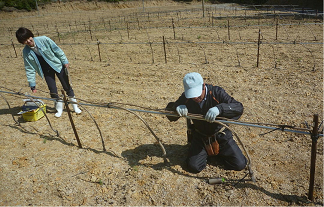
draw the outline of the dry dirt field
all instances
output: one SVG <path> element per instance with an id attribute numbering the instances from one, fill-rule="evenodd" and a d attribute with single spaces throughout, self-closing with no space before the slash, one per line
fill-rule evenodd
<path id="1" fill-rule="evenodd" d="M 245 112 L 239 121 L 288 125 L 303 128 L 312 127 L 314 113 L 322 120 L 323 94 L 323 21 L 319 19 L 283 16 L 279 17 L 277 35 L 275 18 L 255 18 L 262 13 L 274 14 L 270 10 L 244 10 L 238 5 L 205 4 L 205 15 L 201 9 L 201 2 L 179 3 L 164 1 L 133 2 L 113 4 L 76 1 L 65 3 L 55 3 L 46 6 L 40 5 L 39 12 L 0 12 L 0 57 L 1 61 L 0 80 L 0 90 L 31 95 L 28 87 L 21 55 L 22 46 L 17 43 L 14 33 L 18 27 L 23 26 L 31 29 L 37 35 L 45 35 L 53 39 L 65 52 L 70 62 L 71 83 L 84 112 L 80 115 L 72 114 L 75 125 L 82 144 L 80 149 L 65 110 L 61 118 L 54 118 L 53 102 L 46 99 L 48 120 L 43 118 L 35 122 L 25 122 L 18 113 L 23 103 L 24 96 L 0 92 L 0 206 L 69 206 L 74 205 L 97 206 L 163 206 L 252 206 L 323 206 L 323 137 L 318 139 L 314 192 L 314 201 L 308 199 L 312 139 L 310 135 L 286 132 L 278 130 L 262 135 L 270 130 L 231 124 L 230 126 L 239 136 L 250 155 L 256 182 L 249 181 L 249 175 L 241 182 L 237 183 L 248 171 L 226 171 L 211 159 L 205 170 L 198 174 L 188 173 L 185 161 L 188 148 L 185 118 L 171 124 L 164 115 L 136 112 L 162 141 L 169 163 L 164 163 L 162 152 L 153 135 L 138 117 L 128 111 L 98 106 L 103 104 L 118 103 L 124 108 L 152 110 L 162 109 L 171 101 L 175 101 L 183 91 L 182 78 L 188 72 L 200 72 L 207 83 L 219 85 L 244 105 Z M 37 76 L 37 92 L 35 96 L 49 98 L 46 83 Z M 225 184 L 211 185 L 205 181 L 214 177 L 226 178 Z M 257 54 L 259 30 L 261 38 L 259 64 L 257 68 Z M 100 131 L 103 138 L 106 150 L 102 146 Z"/>

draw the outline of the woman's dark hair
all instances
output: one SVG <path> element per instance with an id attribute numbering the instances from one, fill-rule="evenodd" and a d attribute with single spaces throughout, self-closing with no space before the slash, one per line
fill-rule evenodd
<path id="1" fill-rule="evenodd" d="M 20 27 L 16 32 L 16 37 L 19 43 L 23 44 L 25 41 L 31 37 L 34 37 L 34 35 L 29 29 L 22 27 Z"/>

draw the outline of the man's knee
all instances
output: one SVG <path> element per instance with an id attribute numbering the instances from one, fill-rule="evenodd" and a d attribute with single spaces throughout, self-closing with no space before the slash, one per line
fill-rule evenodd
<path id="1" fill-rule="evenodd" d="M 243 162 L 236 164 L 234 169 L 232 169 L 236 171 L 240 171 L 244 169 L 245 169 L 246 165 L 246 163 L 241 163 Z"/>
<path id="2" fill-rule="evenodd" d="M 244 159 L 240 160 L 236 160 L 235 162 L 224 162 L 227 164 L 225 164 L 226 166 L 224 167 L 228 170 L 231 170 L 240 171 L 244 169 L 245 169 L 245 168 L 247 164 L 247 160 L 244 156 Z"/>
<path id="3" fill-rule="evenodd" d="M 200 172 L 206 167 L 207 163 L 200 163 L 195 160 L 191 160 L 189 159 L 187 163 L 187 165 L 189 169 L 190 172 L 193 173 L 198 173 Z"/>

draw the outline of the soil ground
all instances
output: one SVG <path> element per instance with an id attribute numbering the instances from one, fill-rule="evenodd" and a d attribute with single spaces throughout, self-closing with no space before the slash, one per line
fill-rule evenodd
<path id="1" fill-rule="evenodd" d="M 197 174 L 189 173 L 185 161 L 188 148 L 186 133 L 186 122 L 183 117 L 176 122 L 169 122 L 164 115 L 149 113 L 136 112 L 150 127 L 163 144 L 169 163 L 164 163 L 162 152 L 153 135 L 138 117 L 128 111 L 99 106 L 116 103 L 123 108 L 152 110 L 163 109 L 168 103 L 177 99 L 183 91 L 182 78 L 187 72 L 200 72 L 206 83 L 219 85 L 244 105 L 245 109 L 240 121 L 246 122 L 278 124 L 302 128 L 313 127 L 313 114 L 319 114 L 319 119 L 323 120 L 323 20 L 310 18 L 280 16 L 277 37 L 276 32 L 276 18 L 258 18 L 262 12 L 271 15 L 272 11 L 250 10 L 234 4 L 207 4 L 204 18 L 201 9 L 201 2 L 181 3 L 166 1 L 133 2 L 110 4 L 99 2 L 76 1 L 41 5 L 39 12 L 1 12 L 0 58 L 2 64 L 0 72 L 1 91 L 20 92 L 21 95 L 0 92 L 0 205 L 5 206 L 68 206 L 72 205 L 135 206 L 165 205 L 170 206 L 240 205 L 271 206 L 323 206 L 323 137 L 318 139 L 313 202 L 308 199 L 312 139 L 310 135 L 270 130 L 230 124 L 231 128 L 237 133 L 249 153 L 256 182 L 251 182 L 248 174 L 242 182 L 235 182 L 245 176 L 247 171 L 226 171 L 212 158 L 206 169 Z M 23 47 L 16 42 L 14 33 L 19 26 L 24 26 L 34 31 L 35 35 L 45 35 L 53 39 L 64 51 L 70 62 L 70 78 L 77 98 L 83 111 L 81 115 L 71 114 L 83 148 L 79 148 L 66 109 L 61 118 L 54 118 L 55 109 L 51 100 L 44 100 L 47 105 L 47 117 L 34 122 L 27 122 L 18 114 L 23 104 L 24 94 L 49 98 L 46 83 L 37 76 L 37 94 L 31 94 L 26 79 L 21 52 Z M 226 178 L 226 184 L 210 185 L 205 181 L 216 176 Z M 259 62 L 257 66 L 257 45 L 260 28 L 261 40 Z M 101 132 L 106 151 L 102 149 Z M 163 37 L 165 41 L 165 51 L 163 47 Z"/>

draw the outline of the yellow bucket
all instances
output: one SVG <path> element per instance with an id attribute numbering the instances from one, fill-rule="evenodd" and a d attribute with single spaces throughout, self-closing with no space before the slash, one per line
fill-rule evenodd
<path id="1" fill-rule="evenodd" d="M 21 113 L 24 120 L 27 121 L 36 121 L 40 119 L 45 116 L 46 110 L 46 103 L 45 105 L 42 101 L 36 100 L 34 101 L 38 104 L 36 105 L 33 101 L 29 100 L 25 100 L 25 104 L 23 105 Z"/>

